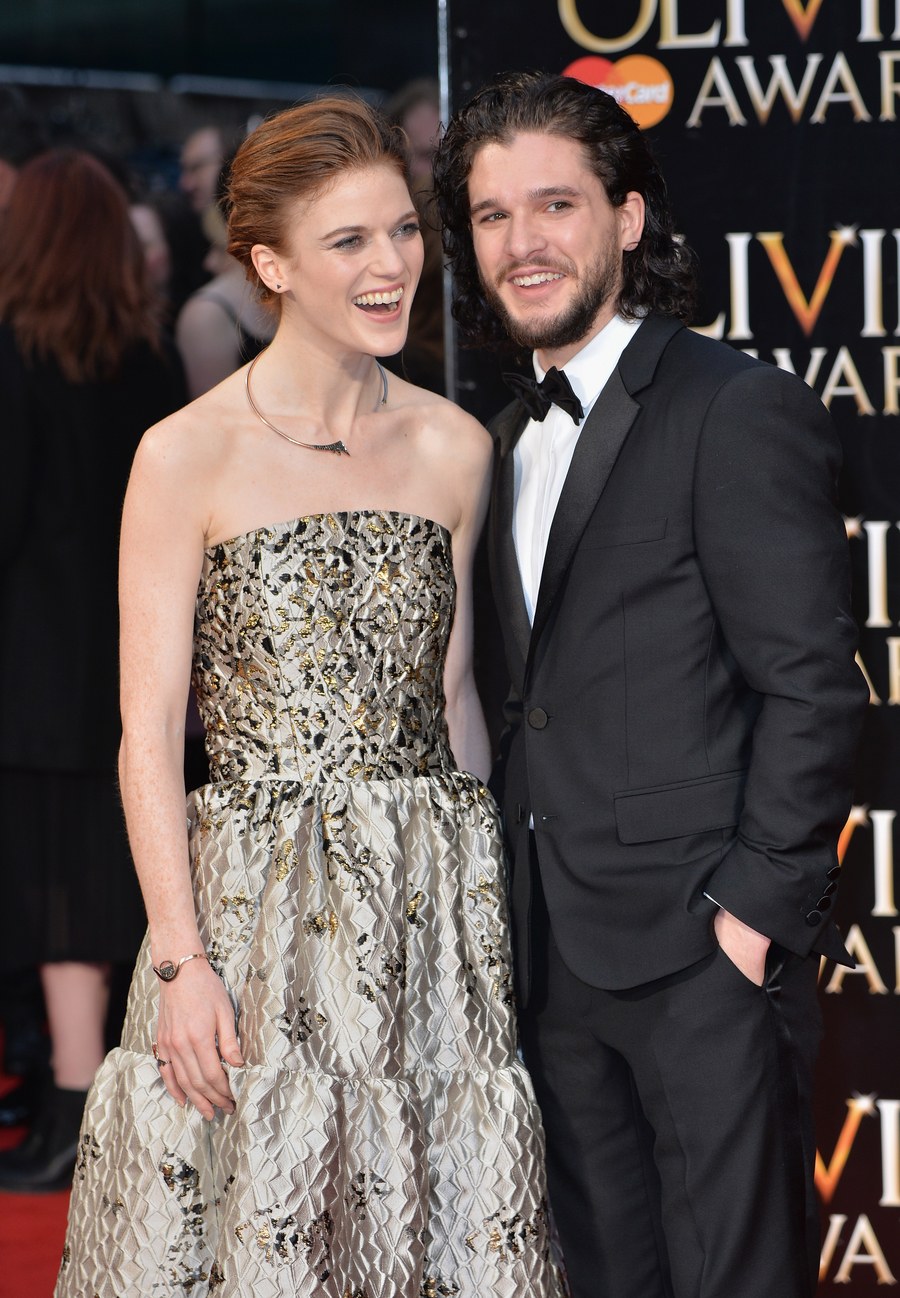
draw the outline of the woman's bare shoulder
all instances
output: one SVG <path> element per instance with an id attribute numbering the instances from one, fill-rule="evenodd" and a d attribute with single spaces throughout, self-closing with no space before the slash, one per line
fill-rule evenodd
<path id="1" fill-rule="evenodd" d="M 486 462 L 491 456 L 491 438 L 482 424 L 453 402 L 440 395 L 392 377 L 390 382 L 397 385 L 396 398 L 398 405 L 415 413 L 417 428 L 425 441 L 433 444 L 435 449 L 442 453 L 448 453 L 454 458 L 470 459 L 479 464 Z"/>
<path id="2" fill-rule="evenodd" d="M 215 482 L 236 452 L 247 426 L 242 397 L 243 381 L 234 375 L 151 427 L 143 435 L 134 461 L 132 483 L 170 492 L 180 500 L 208 498 Z"/>

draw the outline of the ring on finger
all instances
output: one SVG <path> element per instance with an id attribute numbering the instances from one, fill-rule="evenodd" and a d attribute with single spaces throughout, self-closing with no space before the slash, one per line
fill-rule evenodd
<path id="1" fill-rule="evenodd" d="M 171 1060 L 159 1058 L 158 1045 L 156 1041 L 151 1043 L 151 1050 L 158 1067 L 161 1068 L 171 1063 Z"/>

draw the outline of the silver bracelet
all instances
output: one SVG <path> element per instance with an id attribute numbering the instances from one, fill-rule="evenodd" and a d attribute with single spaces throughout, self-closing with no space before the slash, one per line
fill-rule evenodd
<path id="1" fill-rule="evenodd" d="M 164 982 L 171 982 L 177 975 L 182 965 L 189 961 L 200 958 L 209 961 L 209 956 L 204 951 L 183 956 L 176 964 L 169 960 L 163 961 L 159 966 L 151 965 L 154 973 Z"/>

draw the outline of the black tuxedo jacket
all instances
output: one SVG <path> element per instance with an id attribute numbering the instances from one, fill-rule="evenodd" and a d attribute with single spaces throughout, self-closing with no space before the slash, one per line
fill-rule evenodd
<path id="1" fill-rule="evenodd" d="M 653 315 L 638 329 L 584 425 L 553 521 L 532 629 L 528 623 L 512 536 L 514 493 L 513 449 L 527 417 L 516 400 L 492 422 L 496 454 L 490 537 L 491 566 L 512 683 L 499 784 L 512 856 L 511 892 L 520 992 L 526 996 L 530 889 L 527 834 L 532 815 L 543 888 L 554 934 L 570 970 L 592 985 L 612 989 L 635 986 L 685 967 L 713 948 L 713 904 L 706 895 L 793 953 L 817 951 L 848 960 L 829 915 L 837 880 L 836 840 L 850 805 L 852 761 L 868 691 L 854 661 L 857 632 L 850 612 L 848 546 L 834 495 L 841 450 L 828 413 L 801 380 Z"/>

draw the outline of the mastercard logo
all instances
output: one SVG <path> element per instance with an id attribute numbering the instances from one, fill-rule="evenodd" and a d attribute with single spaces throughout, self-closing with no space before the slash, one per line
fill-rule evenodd
<path id="1" fill-rule="evenodd" d="M 564 68 L 564 74 L 607 92 L 615 98 L 641 128 L 653 127 L 664 118 L 672 106 L 674 95 L 674 86 L 669 72 L 657 59 L 643 55 L 629 55 L 616 62 L 595 56 L 581 57 Z"/>

